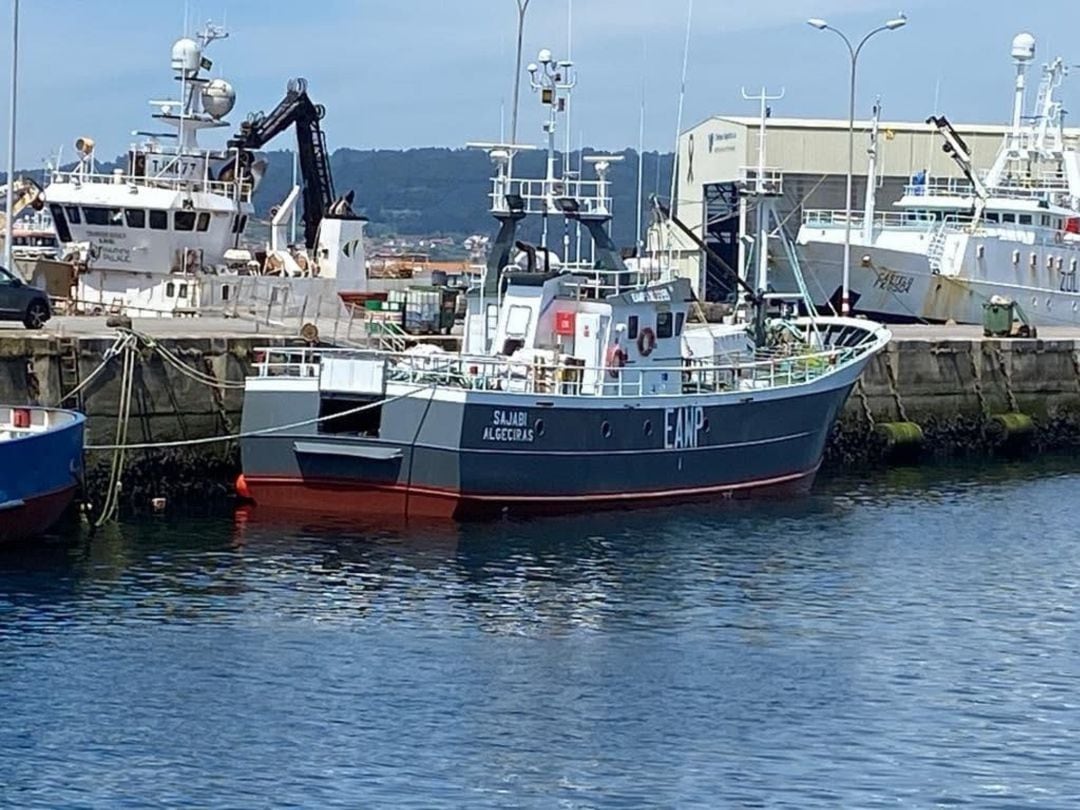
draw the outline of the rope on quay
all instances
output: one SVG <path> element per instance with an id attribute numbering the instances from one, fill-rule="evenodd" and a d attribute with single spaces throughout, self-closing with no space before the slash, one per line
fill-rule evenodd
<path id="1" fill-rule="evenodd" d="M 110 468 L 109 483 L 105 503 L 99 516 L 94 524 L 95 528 L 100 528 L 114 519 L 119 509 L 121 482 L 126 455 L 126 446 L 130 417 L 136 353 L 133 341 L 126 341 L 124 347 L 124 361 L 121 384 L 121 395 L 117 417 L 116 444 Z"/>
<path id="2" fill-rule="evenodd" d="M 318 424 L 368 411 L 401 400 L 413 397 L 424 391 L 435 389 L 435 383 L 419 387 L 414 391 L 386 398 L 338 413 L 278 426 L 228 435 L 176 441 L 133 444 L 120 443 L 109 445 L 87 445 L 84 449 L 92 452 L 163 449 L 197 446 L 203 446 L 234 441 L 268 435 Z"/>

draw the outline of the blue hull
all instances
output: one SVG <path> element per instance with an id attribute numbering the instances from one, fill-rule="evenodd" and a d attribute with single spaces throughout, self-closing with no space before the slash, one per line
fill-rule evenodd
<path id="1" fill-rule="evenodd" d="M 48 532 L 60 519 L 76 495 L 82 479 L 85 416 L 74 412 L 28 408 L 35 420 L 48 420 L 50 426 L 43 431 L 0 438 L 0 542 L 8 542 L 36 537 Z M 11 408 L 0 407 L 0 413 L 10 414 Z"/>

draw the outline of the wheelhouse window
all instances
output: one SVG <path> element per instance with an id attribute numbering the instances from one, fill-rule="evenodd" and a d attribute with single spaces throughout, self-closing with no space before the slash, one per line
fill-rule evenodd
<path id="1" fill-rule="evenodd" d="M 627 320 L 627 338 L 630 340 L 636 340 L 639 333 L 640 323 L 638 315 L 630 315 Z"/>
<path id="2" fill-rule="evenodd" d="M 125 212 L 126 223 L 129 228 L 138 229 L 145 228 L 146 222 L 146 211 L 142 209 L 126 209 Z"/>
<path id="3" fill-rule="evenodd" d="M 198 215 L 197 226 L 197 230 L 200 232 L 204 232 L 208 231 L 210 223 L 210 214 L 206 212 L 203 212 Z"/>
<path id="4" fill-rule="evenodd" d="M 176 231 L 189 232 L 195 230 L 196 220 L 196 214 L 192 211 L 176 211 L 174 215 L 174 227 Z"/>
<path id="5" fill-rule="evenodd" d="M 656 333 L 657 339 L 664 339 L 673 337 L 673 324 L 674 320 L 672 312 L 661 312 L 657 314 L 657 328 Z"/>
<path id="6" fill-rule="evenodd" d="M 1002 216 L 1002 222 L 1007 223 L 1015 223 L 1016 219 L 1015 214 L 1009 213 L 1003 213 Z"/>
<path id="7" fill-rule="evenodd" d="M 65 206 L 63 210 L 66 215 L 67 219 L 70 224 L 81 224 L 81 214 L 78 206 Z"/>
<path id="8" fill-rule="evenodd" d="M 1018 216 L 1018 220 L 1019 224 L 1028 225 L 1032 225 L 1032 216 L 1027 214 L 1022 214 Z"/>
<path id="9" fill-rule="evenodd" d="M 675 316 L 675 336 L 681 336 L 683 332 L 685 319 L 685 313 L 679 311 Z"/>
<path id="10" fill-rule="evenodd" d="M 166 289 L 165 294 L 167 298 L 174 298 L 176 293 L 175 283 L 170 281 L 166 285 Z"/>
<path id="11" fill-rule="evenodd" d="M 87 225 L 96 226 L 109 226 L 111 223 L 109 209 L 99 207 L 83 206 L 83 217 Z"/>
<path id="12" fill-rule="evenodd" d="M 532 311 L 530 307 L 518 305 L 511 305 L 507 319 L 506 333 L 508 337 L 515 338 L 526 338 L 531 321 Z"/>
<path id="13" fill-rule="evenodd" d="M 989 213 L 986 215 L 986 219 L 988 222 L 997 223 L 999 222 L 1000 218 L 998 213 Z"/>
<path id="14" fill-rule="evenodd" d="M 151 229 L 158 230 L 168 230 L 168 221 L 167 212 L 163 210 L 151 210 L 149 213 L 149 224 Z"/>
<path id="15" fill-rule="evenodd" d="M 73 241 L 72 237 L 65 214 L 64 208 L 56 203 L 50 206 L 50 212 L 53 219 L 54 227 L 61 242 L 69 242 Z M 73 209 L 77 212 L 77 208 Z"/>
<path id="16" fill-rule="evenodd" d="M 115 208 L 109 210 L 109 225 L 116 227 L 122 227 L 124 224 L 124 214 L 123 209 Z"/>

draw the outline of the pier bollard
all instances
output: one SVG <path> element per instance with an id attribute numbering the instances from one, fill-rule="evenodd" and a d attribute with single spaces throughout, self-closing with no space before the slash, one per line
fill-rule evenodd
<path id="1" fill-rule="evenodd" d="M 883 444 L 886 459 L 893 462 L 908 462 L 916 460 L 921 453 L 925 438 L 923 430 L 917 423 L 906 421 L 902 422 L 882 422 L 877 424 L 874 429 L 876 435 Z"/>
<path id="2" fill-rule="evenodd" d="M 987 424 L 987 433 L 994 447 L 999 451 L 1016 454 L 1026 451 L 1030 446 L 1035 433 L 1035 426 L 1031 417 L 1021 412 L 1008 412 L 989 416 Z"/>

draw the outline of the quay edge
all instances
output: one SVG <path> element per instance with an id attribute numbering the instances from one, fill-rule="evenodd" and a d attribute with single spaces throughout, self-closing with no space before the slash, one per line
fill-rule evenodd
<path id="1" fill-rule="evenodd" d="M 1005 447 L 1000 427 L 1015 421 L 998 417 L 1019 412 L 1028 416 L 1033 427 L 1023 446 L 1035 453 L 1080 447 L 1080 334 L 1051 334 L 1040 340 L 984 339 L 978 329 L 940 327 L 901 327 L 886 350 L 874 357 L 848 400 L 828 448 L 824 471 L 853 463 L 881 465 L 890 453 L 874 429 L 883 423 L 915 422 L 924 434 L 922 457 L 990 455 Z M 240 388 L 215 389 L 191 379 L 144 350 L 136 366 L 128 442 L 135 443 L 171 442 L 238 432 L 244 393 Z M 152 498 L 165 498 L 170 507 L 199 507 L 230 502 L 240 461 L 236 443 L 129 452 L 123 487 L 123 508 L 148 512 Z M 106 330 L 62 339 L 53 334 L 0 330 L 0 401 L 13 404 L 55 405 L 63 398 L 72 375 L 64 369 L 74 352 L 82 380 L 99 366 L 117 335 Z M 201 327 L 195 337 L 172 334 L 155 339 L 187 364 L 225 383 L 241 384 L 249 372 L 258 347 L 297 344 L 297 339 L 280 335 L 209 336 Z M 114 361 L 87 390 L 83 403 L 87 416 L 87 444 L 113 444 L 121 395 L 121 364 Z M 93 505 L 103 501 L 111 455 L 96 451 L 87 457 L 86 499 Z"/>

